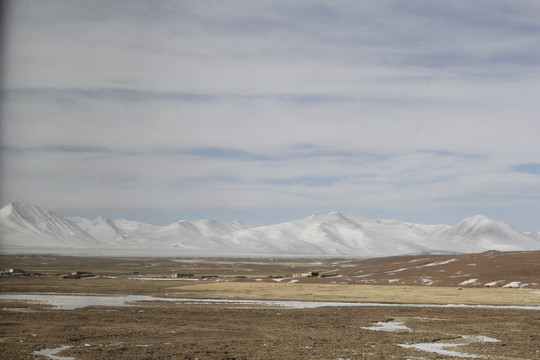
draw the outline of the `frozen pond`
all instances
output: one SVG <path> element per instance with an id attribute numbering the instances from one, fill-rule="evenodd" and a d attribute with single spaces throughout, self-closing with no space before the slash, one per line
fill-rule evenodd
<path id="1" fill-rule="evenodd" d="M 54 309 L 61 310 L 71 310 L 88 306 L 106 306 L 110 307 L 127 306 L 141 306 L 133 302 L 142 301 L 163 301 L 188 304 L 223 304 L 240 305 L 246 307 L 295 308 L 293 309 L 314 308 L 329 306 L 336 307 L 342 306 L 383 307 L 409 307 L 452 308 L 475 308 L 498 309 L 511 309 L 540 310 L 540 306 L 509 306 L 487 305 L 440 304 L 408 304 L 386 303 L 366 303 L 344 302 L 324 302 L 302 301 L 242 300 L 218 299 L 205 299 L 171 298 L 134 295 L 124 295 L 118 296 L 87 294 L 76 295 L 72 294 L 48 294 L 0 294 L 0 300 L 24 300 L 37 302 L 53 306 Z"/>

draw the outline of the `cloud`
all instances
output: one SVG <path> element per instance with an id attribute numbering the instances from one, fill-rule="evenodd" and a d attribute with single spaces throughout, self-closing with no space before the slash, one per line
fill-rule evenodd
<path id="1" fill-rule="evenodd" d="M 450 213 L 456 208 L 504 208 L 506 203 L 538 215 L 538 140 L 539 46 L 538 5 L 529 1 L 419 2 L 284 1 L 178 2 L 39 1 L 39 5 L 21 0 L 11 5 L 4 48 L 1 102 L 0 157 L 2 166 L 0 196 L 3 201 L 25 199 L 46 206 L 76 207 L 180 209 L 183 213 L 258 208 L 261 213 L 336 210 L 366 211 L 380 214 L 410 211 L 425 214 L 424 209 Z"/>
<path id="2" fill-rule="evenodd" d="M 526 164 L 521 164 L 514 166 L 514 169 L 520 172 L 531 174 L 540 174 L 540 164 L 538 163 L 524 163 Z"/>

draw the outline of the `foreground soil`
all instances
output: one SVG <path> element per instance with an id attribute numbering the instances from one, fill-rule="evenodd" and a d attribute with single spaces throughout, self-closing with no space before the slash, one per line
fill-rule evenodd
<path id="1" fill-rule="evenodd" d="M 34 351 L 69 346 L 57 355 L 79 359 L 440 359 L 463 358 L 455 353 L 439 354 L 401 346 L 427 343 L 436 346 L 447 344 L 445 350 L 492 359 L 540 359 L 540 310 L 468 308 L 424 308 L 401 306 L 377 307 L 322 307 L 311 309 L 266 308 L 258 306 L 169 302 L 140 302 L 131 307 L 90 306 L 73 310 L 60 310 L 37 303 L 17 300 L 0 300 L 0 359 L 46 359 Z M 539 274 L 532 260 L 538 258 L 538 252 L 525 253 L 502 253 L 453 256 L 370 259 L 192 259 L 146 258 L 85 258 L 46 256 L 20 256 L 0 257 L 3 268 L 16 267 L 49 276 L 0 276 L 0 293 L 47 293 L 148 295 L 165 297 L 402 303 L 446 304 L 450 303 L 540 306 L 540 293 L 535 287 Z M 456 286 L 409 286 L 406 281 L 437 275 L 443 285 L 444 274 L 452 276 L 459 272 L 484 280 Z M 79 279 L 62 279 L 53 275 L 76 270 L 91 271 L 96 277 Z M 295 278 L 291 274 L 317 270 L 337 275 L 329 278 Z M 485 285 L 489 279 L 503 279 L 521 284 L 519 289 Z M 380 322 L 408 327 L 384 331 L 369 330 Z M 367 274 L 380 282 L 363 283 L 357 274 Z M 171 279 L 171 273 L 194 274 L 188 279 Z M 398 274 L 404 283 L 388 282 L 388 277 L 395 279 Z M 518 260 L 532 266 L 511 267 Z M 501 261 L 495 265 L 492 261 L 495 256 Z M 492 264 L 497 274 L 488 271 Z M 501 269 L 513 269 L 505 274 Z"/>
<path id="2" fill-rule="evenodd" d="M 0 352 L 3 359 L 37 359 L 45 357 L 32 353 L 41 349 L 68 346 L 60 355 L 77 359 L 349 359 L 433 359 L 456 358 L 398 346 L 402 344 L 431 343 L 464 343 L 452 350 L 493 359 L 536 359 L 540 357 L 538 346 L 540 342 L 540 311 L 438 308 L 355 308 L 349 307 L 305 309 L 247 309 L 216 305 L 189 305 L 169 304 L 123 308 L 89 307 L 76 310 L 48 310 L 36 304 L 12 303 L 1 305 L 10 309 L 2 311 Z M 410 329 L 388 332 L 363 329 L 380 322 L 401 322 Z M 497 338 L 497 343 L 467 340 L 461 336 Z"/>

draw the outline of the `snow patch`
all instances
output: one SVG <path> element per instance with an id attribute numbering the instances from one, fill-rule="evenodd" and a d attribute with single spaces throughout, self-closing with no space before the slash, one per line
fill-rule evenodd
<path id="1" fill-rule="evenodd" d="M 424 265 L 422 266 L 427 267 L 438 266 L 443 265 L 456 261 L 458 261 L 458 259 L 454 258 L 446 260 L 443 261 L 437 262 L 436 262 Z"/>
<path id="2" fill-rule="evenodd" d="M 376 321 L 375 326 L 367 327 L 360 327 L 363 329 L 377 331 L 405 331 L 412 332 L 412 330 L 406 326 L 402 325 L 404 323 L 402 322 L 398 322 L 388 321 L 386 322 L 377 322 Z"/>
<path id="3" fill-rule="evenodd" d="M 474 278 L 472 279 L 471 279 L 464 281 L 458 284 L 461 285 L 467 285 L 476 283 L 478 279 Z"/>
<path id="4" fill-rule="evenodd" d="M 452 343 L 419 343 L 417 344 L 399 344 L 400 347 L 407 348 L 412 348 L 423 351 L 434 353 L 441 355 L 463 358 L 477 358 L 480 356 L 472 354 L 464 353 L 455 351 L 445 350 L 447 348 L 452 348 L 460 346 L 467 345 L 468 344 Z"/>
<path id="5" fill-rule="evenodd" d="M 74 358 L 70 357 L 66 357 L 56 356 L 55 354 L 67 349 L 71 347 L 69 346 L 59 346 L 61 347 L 50 349 L 44 349 L 37 351 L 32 352 L 37 355 L 42 355 L 55 360 L 75 360 Z"/>
<path id="6" fill-rule="evenodd" d="M 515 282 L 511 282 L 503 286 L 503 288 L 519 288 L 523 286 L 520 281 L 513 281 Z"/>
<path id="7" fill-rule="evenodd" d="M 478 335 L 461 335 L 459 336 L 465 339 L 471 339 L 476 340 L 482 342 L 493 343 L 500 342 L 500 340 L 492 338 L 486 336 Z"/>

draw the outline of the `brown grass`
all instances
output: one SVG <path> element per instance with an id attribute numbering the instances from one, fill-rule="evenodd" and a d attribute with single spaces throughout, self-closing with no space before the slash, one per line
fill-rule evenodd
<path id="1" fill-rule="evenodd" d="M 168 296 L 177 297 L 236 299 L 285 300 L 308 301 L 376 302 L 381 303 L 420 304 L 463 304 L 476 305 L 480 304 L 499 305 L 533 305 L 540 306 L 540 292 L 534 290 L 490 288 L 472 288 L 430 287 L 378 285 L 342 285 L 320 284 L 288 284 L 218 282 L 212 283 L 191 285 L 179 287 L 171 287 L 168 291 Z"/>

